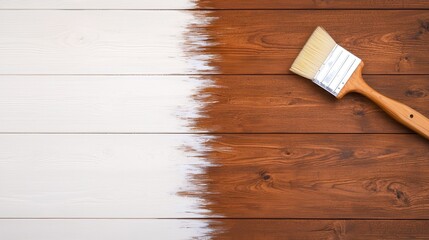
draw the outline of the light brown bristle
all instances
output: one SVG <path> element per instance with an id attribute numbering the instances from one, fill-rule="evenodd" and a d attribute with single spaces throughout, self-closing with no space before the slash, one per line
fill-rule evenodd
<path id="1" fill-rule="evenodd" d="M 293 63 L 290 69 L 293 72 L 301 76 L 309 79 L 313 79 L 329 55 L 336 45 L 336 43 L 332 37 L 321 27 L 317 27 L 308 40 Z"/>

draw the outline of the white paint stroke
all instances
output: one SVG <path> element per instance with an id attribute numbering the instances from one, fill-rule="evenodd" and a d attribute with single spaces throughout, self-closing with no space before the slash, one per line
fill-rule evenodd
<path id="1" fill-rule="evenodd" d="M 168 132 L 193 132 L 195 120 L 204 116 L 203 108 L 212 102 L 206 101 L 202 89 L 213 86 L 213 82 L 206 77 L 190 76 L 0 76 L 0 132 Z"/>
<path id="2" fill-rule="evenodd" d="M 0 77 L 0 139 L 0 218 L 195 218 L 211 216 L 204 194 L 207 190 L 203 182 L 194 180 L 212 164 L 205 154 L 211 150 L 207 142 L 215 138 L 207 135 L 90 134 L 3 134 L 8 133 L 80 133 L 193 132 L 196 119 L 203 117 L 207 102 L 202 89 L 213 86 L 213 82 L 204 77 L 192 76 L 125 76 L 121 74 L 185 74 L 217 71 L 209 63 L 214 56 L 205 54 L 204 49 L 212 44 L 203 29 L 212 20 L 199 13 L 180 11 L 3 11 L 0 17 Z M 149 223 L 143 229 L 170 240 L 173 233 L 176 239 L 198 239 L 211 233 L 207 221 L 199 221 L 189 228 L 188 223 L 173 221 L 166 225 Z M 37 221 L 39 231 L 27 236 L 44 236 L 49 233 L 42 221 Z M 29 225 L 20 229 L 22 233 L 32 233 L 33 228 Z M 20 234 L 11 232 L 18 239 Z"/>
<path id="3" fill-rule="evenodd" d="M 204 195 L 207 191 L 204 183 L 198 183 L 194 178 L 203 173 L 205 168 L 212 164 L 205 157 L 205 153 L 211 150 L 207 144 L 213 137 L 205 135 L 166 135 L 104 134 L 100 135 L 94 134 L 69 134 L 65 135 L 57 134 L 28 134 L 1 134 L 0 139 L 0 218 L 196 218 L 210 215 Z M 182 192 L 197 193 L 187 195 Z"/>
<path id="4" fill-rule="evenodd" d="M 213 19 L 206 16 L 208 12 L 181 11 L 41 11 L 11 11 L 2 11 L 0 15 L 0 74 L 176 74 L 215 73 L 216 69 L 210 66 L 210 61 L 214 56 L 204 53 L 204 48 L 211 45 L 204 29 Z"/>
<path id="5" fill-rule="evenodd" d="M 119 1 L 115 0 L 41 0 L 37 1 L 29 0 L 0 0 L 0 9 L 192 9 L 196 8 L 196 4 L 194 0 L 123 0 Z"/>
<path id="6" fill-rule="evenodd" d="M 210 239 L 211 233 L 207 228 L 211 220 L 197 219 L 193 220 L 175 219 L 77 219 L 7 219 L 0 219 L 0 239 L 26 240 L 30 239 L 35 240 L 92 240 L 96 239 L 111 240 L 125 239 L 130 240 L 154 239 L 165 240 L 173 240 Z"/>

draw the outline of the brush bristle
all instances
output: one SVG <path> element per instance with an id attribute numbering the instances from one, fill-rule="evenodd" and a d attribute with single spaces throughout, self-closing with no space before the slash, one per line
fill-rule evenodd
<path id="1" fill-rule="evenodd" d="M 301 76 L 309 79 L 313 79 L 329 55 L 336 45 L 336 43 L 332 37 L 321 27 L 317 27 L 308 40 L 301 51 L 298 56 L 293 63 L 290 69 L 293 72 Z"/>

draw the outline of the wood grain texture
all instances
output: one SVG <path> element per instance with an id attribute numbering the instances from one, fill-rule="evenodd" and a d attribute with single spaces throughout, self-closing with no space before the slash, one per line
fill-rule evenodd
<path id="1" fill-rule="evenodd" d="M 69 0 L 0 0 L 0 239 L 225 239 L 429 239 L 429 143 L 395 123 L 370 102 L 357 95 L 350 95 L 340 102 L 308 81 L 289 74 L 289 66 L 316 25 L 324 26 L 339 43 L 366 61 L 365 76 L 371 86 L 390 97 L 397 99 L 428 115 L 429 71 L 429 6 L 426 0 L 302 0 L 233 1 L 203 0 L 124 1 L 98 0 L 79 1 Z M 92 9 L 96 11 L 68 11 L 63 9 Z M 327 133 L 323 134 L 284 134 L 280 133 Z"/>
<path id="2" fill-rule="evenodd" d="M 349 93 L 354 92 L 362 94 L 375 103 L 394 119 L 396 120 L 416 133 L 429 140 L 429 118 L 423 115 L 416 110 L 402 103 L 385 96 L 374 89 L 368 85 L 362 76 L 362 69 L 364 65 L 362 61 L 357 68 L 350 77 L 347 82 L 343 87 L 336 97 L 340 99 L 345 95 Z"/>
<path id="3" fill-rule="evenodd" d="M 13 135 L 1 134 L 0 142 L 0 218 L 184 218 L 188 217 L 267 218 L 328 218 L 427 219 L 429 212 L 429 143 L 416 135 L 406 134 L 361 134 L 225 134 L 210 136 L 202 134 L 157 135 L 147 134 L 115 135 L 103 134 L 47 134 Z"/>
<path id="4" fill-rule="evenodd" d="M 173 219 L 93 219 L 53 220 L 49 219 L 27 220 L 19 219 L 11 220 L 2 219 L 0 224 L 3 228 L 0 232 L 1 239 L 27 240 L 30 235 L 32 240 L 56 240 L 60 238 L 66 240 L 72 239 L 89 240 L 97 239 L 114 240 L 120 239 L 139 240 L 147 238 L 148 236 L 163 240 L 213 239 L 218 240 L 225 239 L 289 239 L 293 240 L 298 239 L 306 240 L 323 239 L 378 239 L 428 239 L 429 230 L 429 220 L 408 220 L 396 221 L 380 220 L 376 221 L 358 220 L 287 220 L 221 219 L 211 220 L 197 219 L 191 220 Z M 212 228 L 208 231 L 207 226 Z"/>
<path id="5" fill-rule="evenodd" d="M 308 80 L 295 76 L 195 76 L 0 76 L 0 132 L 135 132 L 190 133 L 197 132 L 228 133 L 280 133 L 403 133 L 409 131 L 391 119 L 378 107 L 363 97 L 356 94 L 350 95 L 339 101 Z M 429 116 L 429 75 L 415 76 L 399 76 L 378 75 L 365 77 L 370 85 L 384 94 L 410 106 Z"/>
<path id="6" fill-rule="evenodd" d="M 425 0 L 362 0 L 358 1 L 352 0 L 302 0 L 298 1 L 290 0 L 267 0 L 263 1 L 253 0 L 238 0 L 233 1 L 221 0 L 197 0 L 197 8 L 208 9 L 285 9 L 393 9 L 406 9 L 410 8 L 417 9 L 429 9 L 428 2 Z"/>
<path id="7" fill-rule="evenodd" d="M 84 1 L 62 0 L 45 0 L 36 2 L 27 0 L 0 0 L 0 9 L 392 9 L 407 9 L 411 8 L 416 9 L 429 9 L 427 0 L 361 0 L 357 1 L 351 0 L 302 0 L 298 1 L 294 0 L 267 0 L 263 1 L 253 0 L 236 0 L 232 1 L 224 0 L 164 0 L 160 1 L 144 0 L 124 0 L 120 1 L 108 0 L 88 0 Z"/>
<path id="8" fill-rule="evenodd" d="M 202 73 L 243 74 L 290 74 L 288 69 L 310 34 L 318 24 L 325 27 L 337 41 L 366 62 L 365 74 L 429 74 L 429 57 L 428 32 L 429 12 L 419 10 L 394 10 L 378 11 L 339 10 L 303 11 L 284 10 L 272 11 L 264 10 L 240 11 L 29 11 L 3 11 L 0 17 L 0 56 L 0 74 L 188 74 Z M 151 22 L 159 22 L 156 27 Z"/>
<path id="9" fill-rule="evenodd" d="M 351 94 L 339 101 L 334 97 L 307 79 L 296 76 L 210 76 L 216 87 L 208 87 L 202 91 L 203 95 L 210 96 L 205 100 L 212 103 L 206 105 L 202 111 L 202 115 L 207 117 L 197 119 L 195 123 L 196 129 L 208 130 L 212 132 L 284 132 L 295 133 L 312 132 L 341 133 L 384 133 L 388 132 L 395 133 L 408 131 L 386 115 L 382 110 L 367 99 L 357 94 Z M 412 107 L 428 116 L 429 76 L 379 76 L 364 76 L 371 86 L 387 96 L 402 102 Z"/>
<path id="10" fill-rule="evenodd" d="M 429 15 L 428 11 L 370 11 L 341 11 L 337 10 L 315 11 L 215 11 L 208 15 L 216 17 L 206 30 L 216 43 L 205 48 L 205 52 L 219 56 L 211 60 L 211 65 L 221 73 L 248 74 L 289 74 L 289 68 L 306 41 L 317 26 L 323 26 L 339 44 L 361 58 L 366 63 L 363 74 L 425 74 L 429 68 L 425 65 L 429 63 L 426 53 L 429 49 L 427 42 L 429 38 L 428 29 Z"/>
<path id="11" fill-rule="evenodd" d="M 212 232 L 213 239 L 284 239 L 289 240 L 301 239 L 305 240 L 324 239 L 375 239 L 429 239 L 428 221 L 390 221 L 340 220 L 252 220 L 248 219 L 246 220 L 223 220 L 211 223 L 215 231 Z M 216 227 L 215 223 L 219 225 L 220 231 L 216 231 Z"/>
<path id="12" fill-rule="evenodd" d="M 217 164 L 206 169 L 204 175 L 197 175 L 197 179 L 207 182 L 206 200 L 211 213 L 228 217 L 277 218 L 295 217 L 302 218 L 366 218 L 427 219 L 428 213 L 426 207 L 428 203 L 428 182 L 429 146 L 426 140 L 415 135 L 286 135 L 279 134 L 269 135 L 242 135 L 230 134 L 214 139 L 209 145 L 214 151 L 210 152 L 207 158 Z"/>

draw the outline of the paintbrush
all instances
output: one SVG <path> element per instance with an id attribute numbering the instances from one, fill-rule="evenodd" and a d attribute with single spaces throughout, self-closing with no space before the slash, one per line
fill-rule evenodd
<path id="1" fill-rule="evenodd" d="M 338 100 L 350 92 L 357 92 L 367 97 L 381 107 L 388 114 L 399 122 L 428 139 L 429 139 L 429 119 L 415 110 L 403 104 L 389 98 L 379 93 L 373 89 L 363 80 L 362 75 L 363 62 L 357 57 L 337 44 L 331 36 L 322 27 L 317 27 L 293 63 L 290 69 L 294 73 L 311 80 L 316 84 L 335 96 Z"/>

